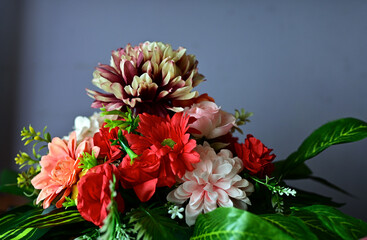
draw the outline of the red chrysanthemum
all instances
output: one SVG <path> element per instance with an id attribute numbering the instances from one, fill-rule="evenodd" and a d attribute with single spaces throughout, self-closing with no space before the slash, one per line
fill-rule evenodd
<path id="1" fill-rule="evenodd" d="M 100 152 L 99 157 L 102 158 L 106 158 L 107 161 L 110 162 L 116 161 L 122 157 L 122 152 L 118 145 L 112 145 L 111 139 L 112 140 L 116 140 L 118 137 L 118 132 L 119 128 L 117 127 L 113 129 L 105 128 L 106 123 L 105 122 L 101 128 L 100 128 L 99 132 L 96 133 L 93 138 L 94 144 L 99 147 L 100 147 Z"/>
<path id="2" fill-rule="evenodd" d="M 272 162 L 276 156 L 275 154 L 270 154 L 273 149 L 268 148 L 259 140 L 254 137 L 250 134 L 248 134 L 244 144 L 235 143 L 235 149 L 238 156 L 244 162 L 244 167 L 248 170 L 251 175 L 255 175 L 262 178 L 266 176 L 270 176 L 274 169 L 274 165 Z"/>
<path id="3" fill-rule="evenodd" d="M 176 176 L 180 178 L 185 174 L 186 170 L 193 171 L 192 164 L 200 161 L 200 155 L 193 150 L 196 146 L 196 141 L 190 138 L 190 134 L 187 133 L 188 127 L 189 116 L 177 113 L 171 118 L 168 116 L 164 118 L 147 114 L 139 114 L 140 122 L 137 131 L 142 135 L 132 134 L 124 134 L 127 140 L 131 149 L 140 156 L 131 165 L 129 156 L 125 157 L 119 167 L 121 174 L 123 187 L 133 187 L 141 201 L 148 201 L 154 193 L 156 187 L 166 186 L 170 187 L 176 182 L 175 178 Z"/>

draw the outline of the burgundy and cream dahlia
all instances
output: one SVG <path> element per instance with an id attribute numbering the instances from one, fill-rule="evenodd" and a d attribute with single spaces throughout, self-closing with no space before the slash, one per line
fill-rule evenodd
<path id="1" fill-rule="evenodd" d="M 169 44 L 159 42 L 146 42 L 134 47 L 129 44 L 125 47 L 112 52 L 110 65 L 100 64 L 96 69 L 92 83 L 99 88 L 105 91 L 106 93 L 99 92 L 87 89 L 88 95 L 96 100 L 91 105 L 95 108 L 100 108 L 104 106 L 108 110 L 120 109 L 124 107 L 128 107 L 133 109 L 135 113 L 146 113 L 164 116 L 168 110 L 176 112 L 183 110 L 182 102 L 192 99 L 198 96 L 198 92 L 191 90 L 204 80 L 204 76 L 198 73 L 197 61 L 194 55 L 186 55 L 186 49 L 181 47 L 174 51 Z"/>

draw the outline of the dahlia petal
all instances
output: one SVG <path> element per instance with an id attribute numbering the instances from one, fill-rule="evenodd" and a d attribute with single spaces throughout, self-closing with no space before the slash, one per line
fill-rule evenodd
<path id="1" fill-rule="evenodd" d="M 202 213 L 202 208 L 203 202 L 201 205 L 196 208 L 194 208 L 190 205 L 187 205 L 185 209 L 185 220 L 187 225 L 190 226 L 194 225 L 199 214 Z"/>
<path id="2" fill-rule="evenodd" d="M 123 99 L 123 88 L 121 84 L 116 82 L 116 83 L 111 84 L 110 89 L 111 89 L 111 93 L 113 93 L 117 99 Z"/>

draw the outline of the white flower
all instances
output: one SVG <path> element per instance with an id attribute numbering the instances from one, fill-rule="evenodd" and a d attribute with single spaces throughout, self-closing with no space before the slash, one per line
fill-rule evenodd
<path id="1" fill-rule="evenodd" d="M 78 142 L 88 137 L 93 137 L 94 134 L 99 131 L 100 128 L 103 124 L 105 119 L 115 120 L 117 117 L 116 115 L 112 115 L 100 116 L 100 113 L 94 112 L 92 116 L 88 117 L 81 116 L 77 116 L 74 121 L 74 126 L 73 128 L 76 133 Z M 67 140 L 67 136 L 63 138 Z"/>
<path id="2" fill-rule="evenodd" d="M 176 218 L 176 216 L 180 219 L 184 218 L 182 217 L 184 216 L 180 213 L 184 211 L 184 208 L 183 207 L 179 208 L 176 204 L 175 206 L 170 207 L 168 213 L 169 214 L 171 214 L 171 219 L 172 219 Z"/>

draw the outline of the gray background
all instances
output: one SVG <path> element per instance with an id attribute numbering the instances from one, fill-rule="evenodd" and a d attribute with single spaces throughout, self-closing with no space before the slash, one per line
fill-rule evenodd
<path id="1" fill-rule="evenodd" d="M 252 122 L 244 128 L 246 134 L 251 133 L 273 149 L 279 159 L 283 159 L 296 149 L 305 137 L 322 124 L 338 118 L 350 116 L 367 121 L 367 1 L 114 1 L 1 1 L 0 3 L 1 44 L 0 49 L 1 78 L 0 99 L 2 104 L 0 149 L 2 155 L 1 168 L 10 167 L 17 151 L 22 148 L 19 135 L 21 128 L 31 123 L 35 128 L 40 129 L 46 124 L 53 136 L 65 136 L 71 129 L 75 115 L 91 115 L 94 110 L 89 108 L 92 101 L 85 93 L 85 88 L 93 88 L 91 82 L 93 69 L 98 62 L 109 63 L 110 51 L 130 43 L 134 45 L 147 40 L 168 42 L 175 48 L 182 45 L 199 60 L 199 70 L 208 79 L 197 88 L 202 93 L 207 92 L 227 111 L 242 107 L 253 112 Z M 332 196 L 338 201 L 347 203 L 342 211 L 367 221 L 367 196 L 365 175 L 367 167 L 366 147 L 367 139 L 359 142 L 330 148 L 308 163 L 316 175 L 327 179 L 359 197 L 351 198 L 311 182 L 290 182 L 305 189 Z"/>

